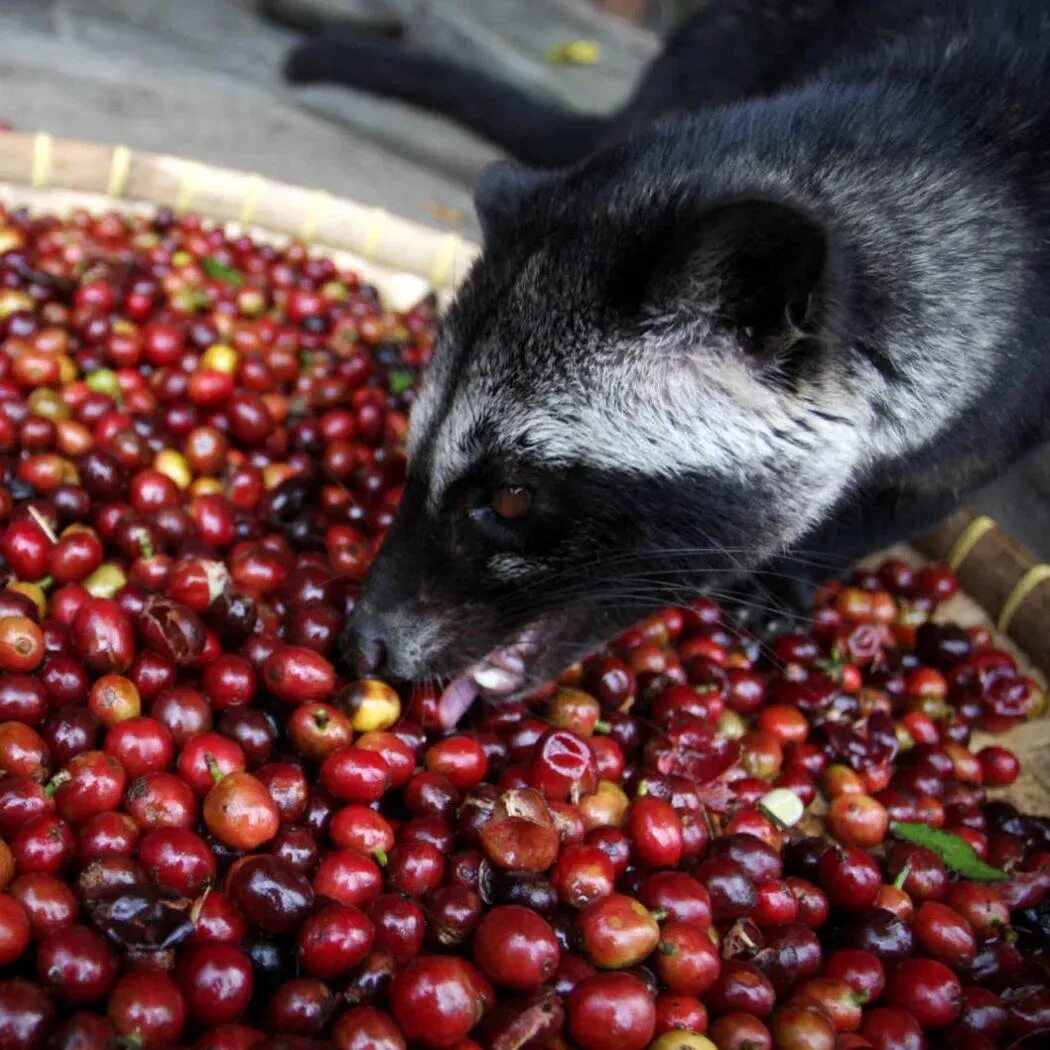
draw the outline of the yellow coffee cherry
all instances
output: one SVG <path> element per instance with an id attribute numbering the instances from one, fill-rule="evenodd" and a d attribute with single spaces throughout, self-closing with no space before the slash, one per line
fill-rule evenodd
<path id="1" fill-rule="evenodd" d="M 110 562 L 101 564 L 82 582 L 82 586 L 92 597 L 101 598 L 112 598 L 127 581 L 124 571 L 120 566 Z"/>
<path id="2" fill-rule="evenodd" d="M 397 721 L 401 713 L 400 700 L 395 690 L 385 683 L 377 679 L 362 679 L 347 686 L 340 695 L 340 706 L 350 719 L 354 732 L 363 733 L 387 730 Z"/>
<path id="3" fill-rule="evenodd" d="M 719 718 L 717 725 L 717 731 L 733 740 L 740 740 L 747 733 L 747 725 L 738 713 L 726 709 Z"/>
<path id="4" fill-rule="evenodd" d="M 239 356 L 234 348 L 224 343 L 215 343 L 208 347 L 201 356 L 200 363 L 201 368 L 220 372 L 232 376 L 236 371 L 239 361 Z"/>
<path id="5" fill-rule="evenodd" d="M 580 799 L 578 809 L 584 824 L 585 830 L 589 831 L 596 827 L 610 826 L 619 827 L 623 822 L 629 803 L 628 797 L 618 784 L 601 779 L 595 792 Z"/>
<path id="6" fill-rule="evenodd" d="M 69 383 L 76 379 L 78 374 L 77 366 L 69 356 L 65 355 L 58 356 L 59 374 L 59 379 L 64 384 Z M 118 391 L 114 398 L 119 397 L 119 382 L 118 385 Z"/>
<path id="7" fill-rule="evenodd" d="M 115 399 L 121 395 L 121 389 L 118 377 L 113 370 L 106 368 L 99 368 L 88 374 L 85 380 L 86 384 L 92 391 L 105 394 Z"/>
<path id="8" fill-rule="evenodd" d="M 294 476 L 295 471 L 291 466 L 285 463 L 273 463 L 264 467 L 262 472 L 264 485 L 267 490 L 271 490 L 275 488 L 283 482 Z"/>
<path id="9" fill-rule="evenodd" d="M 222 495 L 223 491 L 222 484 L 217 478 L 208 476 L 194 479 L 189 488 L 189 491 L 192 496 L 215 495 Z"/>
<path id="10" fill-rule="evenodd" d="M 33 415 L 56 422 L 70 419 L 72 413 L 69 407 L 62 399 L 56 390 L 46 387 L 39 387 L 32 390 L 27 397 L 27 403 Z"/>
<path id="11" fill-rule="evenodd" d="M 5 318 L 16 312 L 32 312 L 35 307 L 34 301 L 27 293 L 13 289 L 6 289 L 0 292 L 0 318 Z"/>
<path id="12" fill-rule="evenodd" d="M 4 253 L 24 247 L 25 240 L 23 234 L 15 228 L 11 227 L 4 227 L 0 229 L 0 253 Z"/>
<path id="13" fill-rule="evenodd" d="M 698 1033 L 681 1030 L 672 1030 L 663 1034 L 649 1044 L 649 1050 L 718 1050 L 717 1045 L 705 1036 Z"/>
<path id="14" fill-rule="evenodd" d="M 182 489 L 186 489 L 192 481 L 192 474 L 185 458 L 180 452 L 172 449 L 165 449 L 158 453 L 154 459 L 153 465 L 156 470 L 166 476 Z"/>
<path id="15" fill-rule="evenodd" d="M 42 588 L 37 582 L 15 581 L 9 585 L 9 589 L 22 594 L 31 600 L 37 608 L 39 617 L 43 619 L 47 614 L 47 598 Z"/>

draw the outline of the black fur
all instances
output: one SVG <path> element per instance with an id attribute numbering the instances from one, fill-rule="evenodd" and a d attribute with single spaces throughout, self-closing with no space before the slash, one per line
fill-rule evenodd
<path id="1" fill-rule="evenodd" d="M 572 113 L 556 103 L 534 97 L 471 67 L 454 64 L 443 59 L 385 39 L 348 34 L 345 30 L 308 41 L 291 52 L 285 66 L 285 76 L 294 83 L 333 82 L 416 105 L 446 116 L 504 148 L 522 162 L 539 167 L 557 167 L 581 157 L 597 146 L 607 125 L 605 118 Z"/>
<path id="2" fill-rule="evenodd" d="M 470 66 L 393 42 L 340 29 L 311 39 L 293 49 L 286 62 L 285 75 L 294 83 L 330 82 L 398 100 L 447 116 L 493 143 L 524 164 L 541 168 L 570 166 L 606 144 L 625 138 L 662 116 L 680 114 L 773 94 L 812 80 L 838 65 L 884 61 L 889 51 L 899 46 L 910 52 L 902 57 L 907 64 L 915 57 L 911 46 L 920 32 L 926 39 L 944 38 L 972 16 L 995 16 L 1002 26 L 1014 21 L 1023 32 L 1039 4 L 1000 0 L 712 0 L 671 37 L 660 56 L 644 74 L 630 100 L 619 111 L 603 117 L 572 112 L 553 100 L 542 99 Z"/>
<path id="3" fill-rule="evenodd" d="M 348 638 L 381 633 L 393 655 L 390 669 L 408 675 L 456 672 L 543 617 L 551 647 L 537 656 L 534 674 L 547 674 L 652 606 L 700 586 L 721 588 L 739 571 L 763 570 L 770 591 L 826 573 L 826 558 L 813 568 L 808 551 L 845 562 L 931 523 L 968 490 L 988 480 L 1050 435 L 1050 7 L 1038 0 L 845 0 L 805 3 L 714 0 L 668 46 L 628 105 L 562 174 L 531 175 L 503 167 L 488 176 L 478 197 L 486 248 L 448 315 L 431 374 L 428 409 L 413 423 L 414 458 L 400 516 L 385 545 Z M 536 512 L 510 527 L 475 516 L 494 486 L 523 483 L 537 495 Z M 500 551 L 523 561 L 512 577 L 492 566 Z M 430 631 L 409 659 L 403 647 Z"/>

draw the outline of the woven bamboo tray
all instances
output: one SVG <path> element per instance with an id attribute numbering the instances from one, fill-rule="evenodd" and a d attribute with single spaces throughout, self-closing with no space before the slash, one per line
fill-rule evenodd
<path id="1" fill-rule="evenodd" d="M 255 174 L 220 168 L 169 155 L 132 151 L 126 147 L 55 138 L 45 133 L 0 132 L 0 198 L 5 204 L 63 213 L 74 207 L 138 213 L 163 205 L 180 212 L 191 210 L 246 231 L 263 240 L 298 238 L 374 282 L 394 309 L 408 307 L 431 288 L 444 300 L 466 273 L 479 248 L 454 232 L 443 233 L 372 207 L 324 192 L 282 183 Z"/>
<path id="2" fill-rule="evenodd" d="M 478 253 L 478 247 L 454 233 L 443 233 L 343 198 L 173 156 L 132 151 L 125 147 L 58 139 L 46 134 L 0 133 L 0 199 L 5 205 L 62 214 L 77 206 L 93 211 L 143 212 L 159 206 L 194 211 L 268 241 L 298 238 L 374 283 L 392 309 L 408 308 L 430 289 L 446 302 Z M 940 611 L 940 616 L 968 625 L 984 623 L 997 629 L 1002 643 L 1025 669 L 1045 685 L 1050 672 L 1050 570 L 989 520 L 962 508 L 931 533 L 891 552 L 915 564 L 931 559 L 948 562 L 959 574 L 965 591 Z M 1050 718 L 1044 718 L 993 739 L 1013 749 L 1023 761 L 1024 773 L 1018 783 L 1002 793 L 1027 811 L 1050 816 Z"/>

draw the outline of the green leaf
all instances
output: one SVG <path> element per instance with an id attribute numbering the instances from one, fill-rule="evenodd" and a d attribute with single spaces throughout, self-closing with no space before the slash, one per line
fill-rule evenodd
<path id="1" fill-rule="evenodd" d="M 895 821 L 890 824 L 890 831 L 897 837 L 914 844 L 930 849 L 952 870 L 968 878 L 976 880 L 996 881 L 1010 878 L 1005 872 L 987 864 L 979 858 L 971 845 L 960 837 L 925 824 L 915 823 L 904 823 Z"/>
<path id="2" fill-rule="evenodd" d="M 229 267 L 212 257 L 204 257 L 202 265 L 208 277 L 241 287 L 244 283 L 244 277 L 240 272 Z"/>
<path id="3" fill-rule="evenodd" d="M 410 372 L 404 371 L 394 371 L 389 374 L 388 378 L 390 391 L 395 395 L 399 395 L 412 387 L 415 381 L 414 377 Z"/>

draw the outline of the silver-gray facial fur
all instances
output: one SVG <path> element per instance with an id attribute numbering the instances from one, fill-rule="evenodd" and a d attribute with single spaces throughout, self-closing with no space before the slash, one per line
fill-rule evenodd
<path id="1" fill-rule="evenodd" d="M 446 713 L 457 718 L 475 693 L 517 695 L 651 609 L 760 569 L 800 576 L 801 562 L 776 563 L 801 547 L 848 559 L 934 518 L 959 496 L 1045 437 L 1050 370 L 1043 364 L 1050 339 L 1050 168 L 1050 90 L 1050 28 L 1038 5 L 959 3 L 864 52 L 830 49 L 822 62 L 783 78 L 783 88 L 635 130 L 562 173 L 536 173 L 507 165 L 488 172 L 477 190 L 486 248 L 450 311 L 412 421 L 409 473 L 403 504 L 349 627 L 348 644 L 354 654 L 386 652 L 386 672 L 408 678 L 459 675 Z M 493 494 L 509 488 L 529 494 L 529 513 L 507 521 L 494 511 Z"/>

